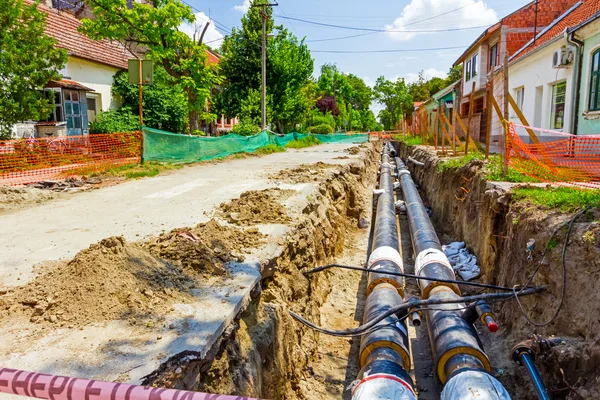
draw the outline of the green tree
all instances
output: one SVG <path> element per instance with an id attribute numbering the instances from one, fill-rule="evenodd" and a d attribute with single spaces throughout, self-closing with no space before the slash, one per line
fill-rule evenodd
<path id="1" fill-rule="evenodd" d="M 371 88 L 364 82 L 364 80 L 350 73 L 347 77 L 347 81 L 350 86 L 352 90 L 348 99 L 347 99 L 352 105 L 354 109 L 360 111 L 369 109 L 371 105 L 373 97 L 373 93 Z"/>
<path id="2" fill-rule="evenodd" d="M 392 129 L 396 127 L 402 119 L 404 113 L 412 112 L 413 106 L 413 99 L 403 78 L 399 78 L 395 81 L 389 81 L 382 76 L 377 79 L 374 89 L 375 99 L 384 106 L 389 115 L 385 116 L 391 121 Z"/>
<path id="3" fill-rule="evenodd" d="M 282 27 L 274 25 L 271 7 L 267 7 L 266 13 L 268 38 L 267 43 L 267 120 L 273 123 L 280 134 L 302 122 L 312 105 L 310 101 L 310 91 L 303 90 L 309 83 L 313 68 L 313 61 L 307 46 Z M 219 63 L 225 79 L 213 105 L 216 111 L 230 117 L 240 116 L 242 119 L 261 120 L 260 97 L 256 99 L 255 94 L 261 92 L 261 46 L 262 24 L 261 7 L 252 7 L 242 19 L 242 27 L 233 29 L 231 34 L 226 37 L 221 48 L 223 57 Z M 253 5 L 266 4 L 266 0 L 255 0 Z"/>
<path id="4" fill-rule="evenodd" d="M 383 129 L 388 130 L 393 130 L 394 128 L 394 124 L 392 120 L 392 116 L 390 112 L 386 109 L 379 111 L 378 117 L 380 122 L 383 126 Z"/>
<path id="5" fill-rule="evenodd" d="M 174 132 L 185 132 L 188 120 L 188 112 L 187 99 L 184 90 L 180 84 L 174 84 L 173 79 L 160 65 L 155 68 L 154 84 L 144 87 L 143 101 L 144 124 L 149 127 Z M 139 89 L 137 84 L 129 84 L 127 72 L 119 71 L 113 78 L 112 93 L 123 100 L 123 106 L 134 111 L 134 114 L 139 115 Z"/>
<path id="6" fill-rule="evenodd" d="M 410 84 L 409 87 L 409 92 L 413 98 L 413 101 L 417 102 L 421 102 L 425 101 L 431 97 L 431 93 L 427 85 L 427 82 L 424 77 L 424 71 L 420 71 L 418 75 L 417 81 Z"/>
<path id="7" fill-rule="evenodd" d="M 161 65 L 172 78 L 174 84 L 181 85 L 187 97 L 188 117 L 188 129 L 192 132 L 198 129 L 200 119 L 215 120 L 217 116 L 207 112 L 207 101 L 210 97 L 213 87 L 221 81 L 218 72 L 218 66 L 208 64 L 207 59 L 206 47 L 203 43 L 203 34 L 198 31 L 192 38 L 178 29 L 183 23 L 194 23 L 195 17 L 190 6 L 185 5 L 178 0 L 154 0 L 150 2 L 133 2 L 130 8 L 126 0 L 87 0 L 93 11 L 94 19 L 84 19 L 80 30 L 93 39 L 106 39 L 120 41 L 128 45 L 132 44 L 146 48 L 148 57 Z"/>
<path id="8" fill-rule="evenodd" d="M 17 122 L 31 119 L 35 120 L 45 118 L 53 110 L 53 98 L 45 98 L 41 90 L 50 80 L 60 80 L 61 76 L 58 71 L 62 69 L 67 61 L 67 54 L 65 50 L 56 48 L 57 41 L 45 34 L 46 14 L 37 8 L 38 2 L 31 4 L 24 4 L 23 0 L 3 0 L 0 4 L 0 139 L 7 139 L 11 137 L 12 126 Z"/>
<path id="9" fill-rule="evenodd" d="M 462 79 L 463 73 L 463 69 L 462 64 L 455 67 L 452 67 L 449 72 L 447 80 L 448 84 L 450 84 L 458 81 Z"/>

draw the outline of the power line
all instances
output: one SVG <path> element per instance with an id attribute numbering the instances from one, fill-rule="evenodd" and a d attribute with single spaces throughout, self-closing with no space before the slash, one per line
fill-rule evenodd
<path id="1" fill-rule="evenodd" d="M 295 31 L 298 36 L 299 39 L 301 36 L 299 32 L 293 24 L 293 23 L 290 22 L 290 25 L 294 31 Z M 283 15 L 287 18 L 287 16 L 281 4 L 279 4 L 279 7 Z"/>
<path id="2" fill-rule="evenodd" d="M 482 26 L 478 26 L 463 28 L 453 28 L 437 30 L 403 30 L 381 29 L 376 29 L 356 27 L 347 26 L 323 23 L 296 18 L 279 16 L 281 18 L 291 20 L 314 25 L 333 28 L 359 31 L 363 31 L 377 33 L 429 33 L 444 32 L 459 31 L 473 29 L 478 29 L 490 27 L 488 25 Z"/>
<path id="3" fill-rule="evenodd" d="M 406 49 L 400 49 L 378 50 L 351 50 L 347 51 L 343 50 L 311 50 L 311 53 L 318 53 L 341 54 L 360 54 L 383 53 L 413 52 L 437 51 L 444 50 L 463 49 L 467 46 L 453 46 L 451 47 L 428 48 Z"/>

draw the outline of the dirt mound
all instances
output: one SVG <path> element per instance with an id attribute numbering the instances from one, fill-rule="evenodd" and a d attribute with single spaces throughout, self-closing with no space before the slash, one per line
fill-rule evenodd
<path id="1" fill-rule="evenodd" d="M 183 300 L 189 297 L 185 290 L 194 285 L 194 277 L 186 274 L 176 267 L 152 255 L 140 245 L 127 243 L 123 237 L 111 237 L 91 246 L 87 249 L 80 252 L 73 260 L 39 276 L 36 280 L 12 293 L 14 304 L 22 303 L 25 307 L 21 311 L 31 314 L 32 322 L 47 321 L 72 326 L 81 326 L 92 322 L 116 319 L 124 319 L 164 311 L 176 300 Z"/>
<path id="2" fill-rule="evenodd" d="M 173 304 L 192 301 L 190 290 L 226 274 L 225 262 L 239 260 L 238 254 L 248 248 L 260 246 L 264 235 L 252 229 L 242 231 L 232 227 L 223 227 L 213 220 L 188 230 L 176 230 L 145 243 L 127 243 L 123 237 L 111 237 L 91 246 L 77 254 L 75 258 L 67 263 L 62 263 L 41 275 L 34 281 L 0 298 L 0 310 L 8 310 L 9 314 L 24 314 L 34 322 L 50 322 L 72 327 L 86 325 L 93 322 L 121 319 L 140 319 L 155 318 L 168 312 Z"/>
<path id="3" fill-rule="evenodd" d="M 235 199 L 228 203 L 221 203 L 220 210 L 224 217 L 231 223 L 242 225 L 249 225 L 265 223 L 286 223 L 291 221 L 291 220 L 281 202 L 295 193 L 294 191 L 275 188 L 258 191 L 249 191 L 242 194 L 239 199 Z"/>
<path id="4" fill-rule="evenodd" d="M 315 182 L 321 182 L 332 170 L 338 170 L 342 168 L 340 165 L 328 164 L 322 162 L 318 162 L 314 164 L 305 164 L 296 168 L 283 170 L 269 176 L 269 179 L 276 181 L 282 181 L 295 184 Z"/>
<path id="5" fill-rule="evenodd" d="M 205 224 L 200 224 L 196 228 L 184 230 L 178 229 L 162 235 L 150 241 L 147 246 L 151 253 L 159 257 L 166 259 L 186 268 L 191 268 L 197 272 L 221 275 L 226 275 L 225 263 L 231 261 L 243 261 L 241 255 L 249 248 L 255 248 L 262 244 L 262 240 L 265 236 L 256 229 L 250 229 L 243 231 L 233 227 L 223 226 L 212 220 Z"/>
<path id="6" fill-rule="evenodd" d="M 53 199 L 55 196 L 53 193 L 35 188 L 8 186 L 2 185 L 0 188 L 0 213 L 5 211 L 23 208 L 27 206 L 40 204 Z"/>
<path id="7" fill-rule="evenodd" d="M 352 155 L 358 155 L 360 152 L 361 151 L 359 146 L 355 146 L 350 148 L 346 151 Z"/>

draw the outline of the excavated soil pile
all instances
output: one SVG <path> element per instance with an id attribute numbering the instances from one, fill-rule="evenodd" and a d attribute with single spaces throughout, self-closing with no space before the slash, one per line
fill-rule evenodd
<path id="1" fill-rule="evenodd" d="M 221 203 L 220 210 L 223 216 L 231 223 L 242 225 L 251 225 L 265 223 L 287 223 L 291 221 L 282 203 L 296 192 L 289 190 L 281 190 L 276 188 L 259 191 L 248 191 L 242 194 L 239 199 L 235 199 L 228 203 Z"/>
<path id="2" fill-rule="evenodd" d="M 318 162 L 314 164 L 305 164 L 296 168 L 283 170 L 269 176 L 270 179 L 277 182 L 283 182 L 297 184 L 315 182 L 320 182 L 334 171 L 339 170 L 344 167 L 337 165 L 327 164 L 322 162 Z"/>
<path id="3" fill-rule="evenodd" d="M 11 210 L 20 209 L 30 205 L 37 205 L 53 199 L 57 196 L 53 193 L 41 189 L 26 187 L 18 187 L 1 185 L 0 188 L 0 213 Z"/>
<path id="4" fill-rule="evenodd" d="M 242 231 L 235 228 L 221 226 L 214 220 L 191 229 L 174 231 L 145 243 L 129 243 L 122 237 L 111 237 L 91 246 L 77 254 L 73 260 L 61 264 L 42 274 L 34 281 L 3 296 L 0 302 L 0 316 L 27 316 L 33 322 L 58 324 L 71 327 L 82 326 L 95 322 L 119 319 L 137 319 L 152 315 L 162 315 L 170 310 L 172 304 L 192 301 L 191 289 L 206 283 L 208 278 L 226 275 L 225 262 L 239 259 L 244 249 L 257 247 L 262 243 L 263 235 L 254 230 Z"/>
<path id="5" fill-rule="evenodd" d="M 505 185 L 498 186 L 487 181 L 481 173 L 486 165 L 478 159 L 460 168 L 437 172 L 439 159 L 433 150 L 422 146 L 408 147 L 402 146 L 401 157 L 411 156 L 426 164 L 422 167 L 409 164 L 413 177 L 420 186 L 432 209 L 434 222 L 441 232 L 459 241 L 465 241 L 479 261 L 483 282 L 511 287 L 516 284 L 524 284 L 538 267 L 538 272 L 532 284 L 547 286 L 547 293 L 521 299 L 527 314 L 536 324 L 553 321 L 546 326 L 538 327 L 528 323 L 514 301 L 494 306 L 498 313 L 503 337 L 482 334 L 483 340 L 500 380 L 514 397 L 525 400 L 537 398 L 531 389 L 531 383 L 524 370 L 510 360 L 511 347 L 535 335 L 543 337 L 557 336 L 563 339 L 563 343 L 551 350 L 549 354 L 537 358 L 536 363 L 554 399 L 583 399 L 600 398 L 600 290 L 600 212 L 598 208 L 588 211 L 574 222 L 565 252 L 566 292 L 560 313 L 551 320 L 561 302 L 563 287 L 563 269 L 562 256 L 567 230 L 564 226 L 574 215 L 529 202 L 515 201 Z M 547 245 L 550 249 L 541 257 Z M 552 239 L 552 233 L 558 228 L 556 235 Z M 529 243 L 533 243 L 529 253 Z"/>
<path id="6" fill-rule="evenodd" d="M 351 155 L 358 155 L 360 152 L 360 148 L 359 146 L 355 146 L 350 148 L 347 150 Z"/>

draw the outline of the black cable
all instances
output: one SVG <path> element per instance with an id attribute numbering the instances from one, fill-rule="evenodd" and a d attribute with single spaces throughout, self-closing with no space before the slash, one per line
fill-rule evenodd
<path id="1" fill-rule="evenodd" d="M 408 278 L 412 279 L 454 284 L 468 286 L 512 292 L 513 288 L 481 283 L 442 279 L 422 277 L 415 275 L 406 273 L 372 270 L 366 268 L 336 264 L 330 264 L 307 271 L 303 272 L 304 275 L 307 275 L 324 271 L 331 268 L 336 268 L 360 271 Z"/>
<path id="2" fill-rule="evenodd" d="M 395 49 L 373 50 L 350 50 L 346 51 L 342 50 L 311 50 L 311 53 L 318 53 L 341 54 L 356 54 L 379 53 L 387 53 L 410 52 L 417 52 L 436 51 L 445 50 L 460 49 L 464 49 L 466 46 L 453 46 L 449 47 L 429 48 L 403 49 Z"/>
<path id="3" fill-rule="evenodd" d="M 416 300 L 411 300 L 388 310 L 367 323 L 356 328 L 338 331 L 328 330 L 318 326 L 291 311 L 288 312 L 293 318 L 305 325 L 320 332 L 333 336 L 351 336 L 367 332 L 376 325 L 390 316 L 410 308 L 417 308 L 423 306 L 446 304 L 458 304 L 475 302 L 479 300 L 509 300 L 516 296 L 512 293 L 489 293 L 462 297 L 454 300 L 440 299 Z M 531 295 L 545 291 L 545 287 L 528 288 L 521 292 L 521 296 Z"/>
<path id="4" fill-rule="evenodd" d="M 552 323 L 556 319 L 562 308 L 566 294 L 566 286 L 567 282 L 566 269 L 566 251 L 574 223 L 577 219 L 591 208 L 590 206 L 584 208 L 574 215 L 571 220 L 560 225 L 554 230 L 548 242 L 536 269 L 529 278 L 526 285 L 529 285 L 534 280 L 540 269 L 546 253 L 550 247 L 550 243 L 553 238 L 560 229 L 568 225 L 568 228 L 563 246 L 561 259 L 562 265 L 562 288 L 560 302 L 553 316 L 549 321 L 542 323 L 538 323 L 532 320 L 528 315 L 518 297 L 522 291 L 517 292 L 516 286 L 513 290 L 516 300 L 521 312 L 529 323 L 537 327 L 544 327 Z"/>

